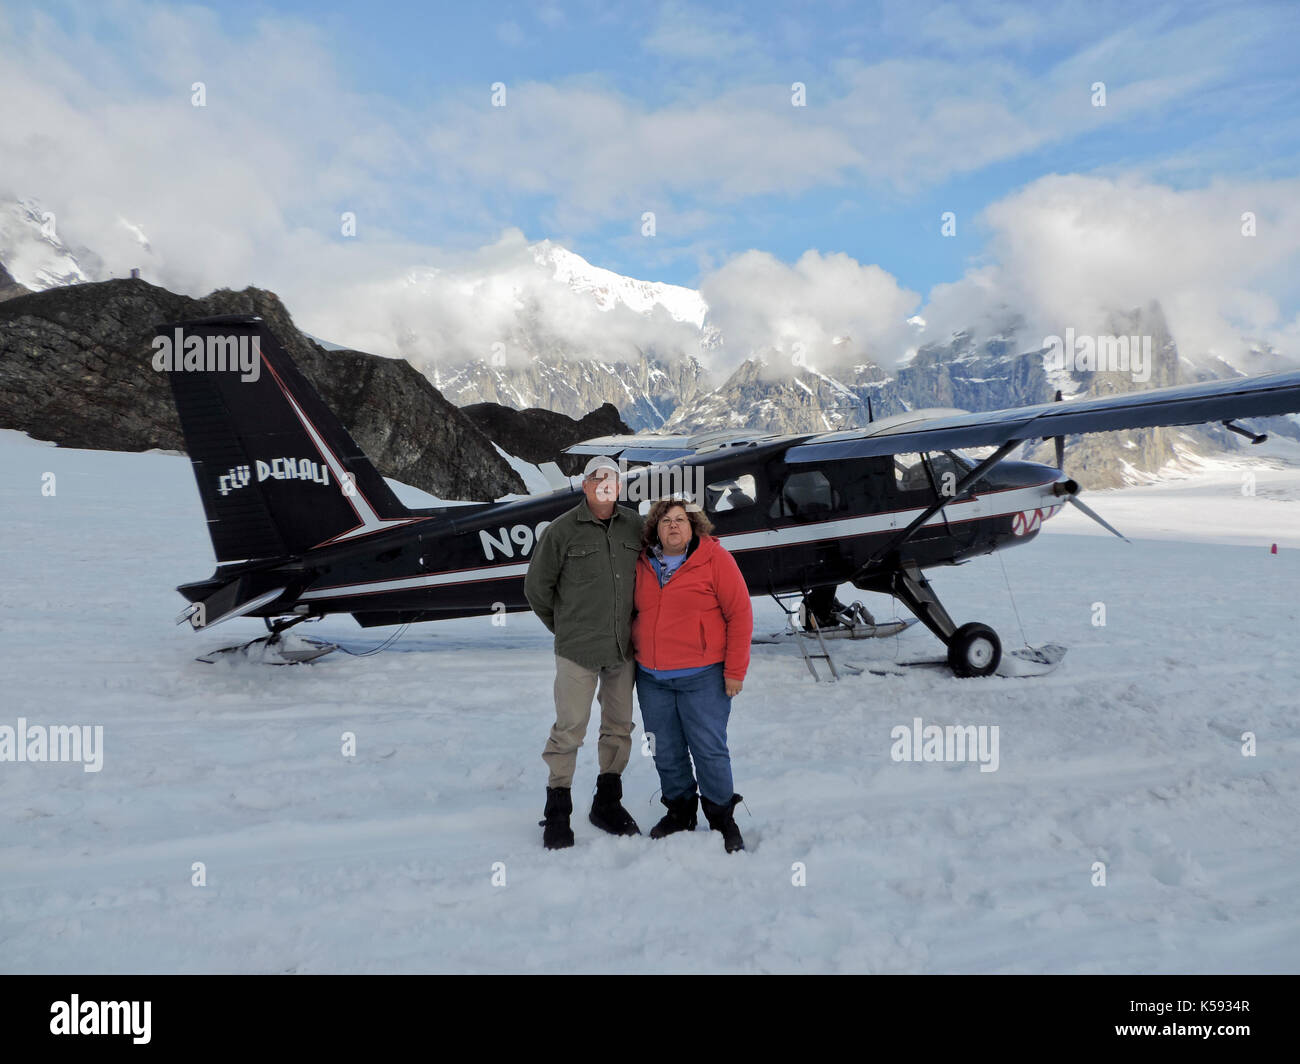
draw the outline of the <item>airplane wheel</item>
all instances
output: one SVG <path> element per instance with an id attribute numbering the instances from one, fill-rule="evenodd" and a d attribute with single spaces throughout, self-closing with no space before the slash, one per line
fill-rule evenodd
<path id="1" fill-rule="evenodd" d="M 996 670 L 1001 660 L 1001 647 L 999 638 L 992 628 L 982 623 L 970 622 L 957 629 L 948 644 L 948 663 L 957 677 L 976 677 L 992 675 Z"/>

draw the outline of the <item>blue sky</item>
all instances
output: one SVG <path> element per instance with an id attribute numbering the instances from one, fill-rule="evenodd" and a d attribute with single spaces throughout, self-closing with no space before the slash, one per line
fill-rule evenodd
<path id="1" fill-rule="evenodd" d="M 1204 243 L 1233 238 L 1243 209 L 1259 211 L 1264 235 L 1228 275 L 1211 267 L 1237 253 L 1210 255 L 1199 279 L 1182 271 L 1122 298 L 1196 304 L 1228 287 L 1219 325 L 1281 336 L 1297 329 L 1296 241 L 1276 234 L 1294 223 L 1292 182 L 1300 172 L 1300 5 L 1292 3 L 760 3 L 738 4 L 547 2 L 538 4 L 229 2 L 207 6 L 112 0 L 104 4 L 0 0 L 0 90 L 24 104 L 0 126 L 0 191 L 43 195 L 84 226 L 107 206 L 149 234 L 174 286 L 292 282 L 285 274 L 312 274 L 318 288 L 343 276 L 472 257 L 515 230 L 527 241 L 554 239 L 598 265 L 632 276 L 700 287 L 739 256 L 756 251 L 791 267 L 810 251 L 884 269 L 915 311 L 994 268 L 1004 289 L 1049 308 L 1080 292 L 1041 294 L 1035 275 L 1089 262 L 1093 287 L 1106 288 L 1107 254 L 1142 254 L 1114 246 L 1116 231 L 1138 234 L 1145 219 L 1169 217 L 1148 239 L 1172 250 L 1185 239 L 1169 227 L 1207 226 Z M 184 261 L 185 229 L 203 228 L 206 269 Z M 1031 261 L 1020 250 L 1054 228 L 1070 233 Z M 341 212 L 356 212 L 361 232 L 350 241 L 337 232 Z M 207 108 L 189 107 L 191 81 L 207 84 Z M 491 107 L 492 83 L 506 84 L 507 107 Z M 806 85 L 807 107 L 791 106 L 793 82 Z M 640 234 L 642 212 L 656 213 L 656 235 Z M 945 211 L 956 213 L 956 236 L 940 235 Z M 1093 83 L 1105 83 L 1106 106 L 1093 106 Z"/>
<path id="2" fill-rule="evenodd" d="M 904 285 L 925 292 L 936 282 L 957 280 L 981 246 L 978 211 L 1043 174 L 1144 170 L 1182 188 L 1222 175 L 1249 177 L 1289 175 L 1300 171 L 1300 80 L 1295 77 L 1300 11 L 1295 4 L 1038 4 L 946 5 L 859 3 L 648 4 L 264 3 L 222 3 L 219 21 L 233 35 L 267 17 L 296 16 L 319 27 L 344 79 L 358 89 L 434 115 L 440 99 L 487 94 L 496 80 L 525 96 L 531 83 L 590 84 L 645 111 L 691 105 L 749 86 L 770 92 L 772 109 L 788 109 L 792 81 L 808 84 L 808 111 L 833 126 L 849 80 L 839 64 L 933 63 L 967 82 L 971 98 L 1002 76 L 1056 91 L 1062 79 L 1052 72 L 1074 61 L 1078 111 L 1091 106 L 1091 81 L 1105 81 L 1109 100 L 1094 123 L 1077 114 L 1061 115 L 1059 135 L 1044 130 L 1025 151 L 1007 150 L 988 162 L 933 176 L 923 164 L 884 180 L 855 173 L 832 173 L 796 192 L 729 199 L 689 185 L 649 200 L 648 209 L 708 212 L 708 223 L 688 236 L 661 224 L 658 247 L 627 236 L 639 232 L 639 217 L 574 219 L 569 232 L 558 232 L 550 196 L 488 195 L 490 226 L 459 228 L 454 219 L 430 217 L 419 235 L 437 244 L 480 243 L 500 226 L 517 225 L 532 239 L 558 235 L 586 257 L 621 272 L 691 285 L 698 282 L 702 264 L 757 246 L 789 262 L 811 247 L 885 265 Z M 1125 94 L 1134 83 L 1191 75 L 1157 104 L 1125 111 Z M 956 239 L 938 236 L 943 211 L 958 214 Z"/>

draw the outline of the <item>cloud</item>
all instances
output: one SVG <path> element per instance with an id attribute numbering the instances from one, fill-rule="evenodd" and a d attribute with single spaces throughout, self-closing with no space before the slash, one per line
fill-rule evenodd
<path id="1" fill-rule="evenodd" d="M 348 253 L 337 239 L 342 210 L 359 211 L 374 233 L 375 207 L 403 185 L 403 167 L 410 161 L 406 138 L 383 102 L 360 99 L 342 90 L 328 50 L 310 29 L 296 22 L 264 21 L 237 37 L 222 33 L 209 11 L 126 5 L 121 48 L 110 48 L 35 13 L 28 33 L 0 40 L 0 98 L 23 103 L 9 107 L 0 134 L 0 192 L 37 197 L 58 215 L 60 231 L 93 248 L 119 277 L 133 266 L 181 291 L 203 292 L 219 284 L 290 282 L 302 263 L 324 256 L 342 262 Z M 132 57 L 147 57 L 147 87 L 127 78 Z M 150 240 L 150 254 L 117 218 L 130 219 Z M 207 106 L 192 106 L 194 84 L 202 83 Z"/>
<path id="2" fill-rule="evenodd" d="M 900 355 L 912 332 L 905 321 L 919 303 L 919 294 L 902 288 L 893 276 L 875 265 L 864 265 L 842 253 L 824 255 L 814 250 L 807 251 L 791 266 L 764 252 L 752 250 L 739 255 L 703 279 L 700 290 L 709 306 L 708 322 L 720 330 L 725 344 L 719 361 L 730 367 L 754 353 L 767 356 L 773 371 L 789 370 L 793 358 L 801 364 L 823 370 L 869 360 L 888 364 Z"/>
<path id="3" fill-rule="evenodd" d="M 401 234 L 409 203 L 428 201 L 429 156 L 414 133 L 418 116 L 384 100 L 361 97 L 346 90 L 324 41 L 297 22 L 265 21 L 232 35 L 204 10 L 177 11 L 127 4 L 124 42 L 113 56 L 155 56 L 146 87 L 132 81 L 99 44 L 38 14 L 24 34 L 0 39 L 0 99 L 21 100 L 0 129 L 0 196 L 32 196 L 56 213 L 59 235 L 98 254 L 106 275 L 121 276 L 138 266 L 146 279 L 189 294 L 252 284 L 277 290 L 300 326 L 325 339 L 424 364 L 467 357 L 522 357 L 526 340 L 571 355 L 622 359 L 647 348 L 669 357 L 699 350 L 699 330 L 661 314 L 644 317 L 622 307 L 602 312 L 591 297 L 555 280 L 516 227 L 482 247 L 440 248 Z M 454 189 L 438 190 L 444 211 L 463 206 Z M 342 236 L 343 212 L 356 214 L 357 237 Z M 192 85 L 202 81 L 207 106 L 191 106 Z M 677 216 L 690 228 L 702 223 L 691 211 Z"/>
<path id="4" fill-rule="evenodd" d="M 767 212 L 811 191 L 839 188 L 857 199 L 892 185 L 905 193 L 1135 117 L 1159 116 L 1242 60 L 1270 27 L 1223 13 L 1174 26 L 1164 13 L 1067 49 L 1047 71 L 981 52 L 1008 42 L 1048 39 L 1055 31 L 1009 7 L 991 9 L 974 52 L 953 60 L 898 55 L 874 62 L 829 59 L 809 69 L 807 108 L 791 107 L 788 76 L 766 60 L 714 93 L 683 92 L 662 103 L 625 94 L 602 75 L 509 84 L 509 106 L 492 108 L 486 86 L 413 102 L 359 93 L 342 74 L 329 38 L 300 19 L 268 18 L 228 30 L 212 11 L 119 0 L 109 8 L 81 8 L 75 19 L 7 15 L 0 41 L 0 195 L 32 195 L 57 214 L 60 236 L 93 249 L 117 277 L 138 266 L 148 279 L 191 294 L 252 283 L 278 290 L 301 325 L 320 336 L 385 353 L 490 350 L 530 322 L 548 342 L 572 351 L 690 350 L 680 323 L 600 310 L 544 276 L 516 226 L 523 216 L 549 234 L 632 236 L 647 209 L 658 215 L 653 262 L 693 253 L 724 263 L 701 281 L 731 365 L 751 351 L 803 343 L 809 359 L 889 355 L 909 343 L 904 323 L 918 300 L 880 267 L 813 250 L 789 266 L 756 250 L 729 259 L 714 232 L 754 202 Z M 967 327 L 1006 301 L 1058 332 L 1060 318 L 1115 299 L 1134 306 L 1157 297 L 1186 342 L 1213 351 L 1243 332 L 1296 345 L 1295 234 L 1295 182 L 1215 183 L 1196 193 L 1122 177 L 1063 177 L 1039 180 L 987 209 L 988 253 L 961 282 L 935 289 L 924 312 L 933 329 Z M 650 33 L 651 46 L 685 64 L 691 27 L 706 35 L 737 29 L 717 17 L 670 5 Z M 929 33 L 949 33 L 955 47 L 972 33 L 943 6 L 930 13 Z M 1108 82 L 1108 108 L 1090 107 L 1087 86 L 1099 76 Z M 1258 212 L 1259 237 L 1236 236 L 1244 209 Z M 747 50 L 768 47 L 756 28 L 736 39 Z M 344 211 L 357 214 L 357 238 L 339 233 Z M 720 68 L 729 73 L 750 61 L 731 50 Z M 205 83 L 206 107 L 190 106 L 193 83 Z"/>
<path id="5" fill-rule="evenodd" d="M 521 231 L 510 228 L 495 241 L 449 264 L 387 275 L 340 288 L 329 306 L 319 308 L 312 317 L 325 338 L 349 337 L 348 342 L 373 352 L 404 357 L 423 370 L 444 369 L 468 359 L 501 360 L 519 366 L 533 354 L 608 361 L 635 360 L 642 351 L 669 359 L 700 354 L 700 332 L 695 325 L 675 320 L 662 307 L 647 316 L 618 303 L 604 311 L 589 293 L 577 291 L 555 277 L 551 244 L 530 244 Z"/>
<path id="6" fill-rule="evenodd" d="M 503 198 L 520 194 L 542 200 L 544 221 L 558 229 L 582 234 L 685 199 L 710 210 L 766 196 L 794 197 L 816 189 L 851 188 L 908 196 L 999 162 L 1026 157 L 1093 133 L 1115 134 L 1130 124 L 1157 120 L 1197 94 L 1220 90 L 1234 67 L 1247 64 L 1266 29 L 1224 13 L 1172 24 L 1166 11 L 1121 24 L 1114 32 L 1062 48 L 1050 66 L 990 50 L 994 44 L 1032 41 L 1048 31 L 1030 9 L 1002 7 L 983 36 L 987 50 L 954 58 L 901 51 L 875 62 L 829 57 L 773 59 L 770 49 L 720 16 L 668 5 L 644 45 L 712 72 L 721 89 L 711 90 L 709 79 L 662 102 L 626 95 L 602 76 L 510 84 L 508 106 L 493 108 L 481 91 L 447 97 L 428 131 L 427 140 L 443 183 L 454 186 L 477 183 Z M 923 23 L 970 45 L 971 27 L 941 6 L 922 16 Z M 791 84 L 806 84 L 807 106 L 792 106 Z M 1106 107 L 1093 106 L 1092 84 L 1106 84 Z M 1190 55 L 1211 58 L 1189 64 Z"/>
<path id="7" fill-rule="evenodd" d="M 1011 308 L 1025 317 L 1020 337 L 1028 347 L 1071 326 L 1079 332 L 1101 332 L 1108 312 L 1139 307 L 1154 299 L 1160 303 L 1181 353 L 1188 356 L 1215 354 L 1232 359 L 1246 350 L 1243 337 L 1263 340 L 1296 357 L 1300 352 L 1293 309 L 1300 294 L 1300 179 L 1248 182 L 1217 180 L 1200 189 L 1179 189 L 1135 179 L 1051 174 L 986 208 L 980 221 L 990 232 L 986 261 L 972 268 L 960 282 L 935 287 L 922 314 L 929 324 L 925 339 L 940 339 L 976 323 L 995 331 Z M 1247 211 L 1254 215 L 1255 236 L 1242 235 Z"/>
<path id="8" fill-rule="evenodd" d="M 516 193 L 540 197 L 549 205 L 543 216 L 557 230 L 589 232 L 613 221 L 631 224 L 646 209 L 670 209 L 683 199 L 704 203 L 732 203 L 754 196 L 796 193 L 824 183 L 840 183 L 862 164 L 862 152 L 839 133 L 790 106 L 788 88 L 735 89 L 725 99 L 651 108 L 602 86 L 581 82 L 557 84 L 531 82 L 509 87 L 508 105 L 494 110 L 479 93 L 449 102 L 427 137 L 442 182 L 453 185 L 475 182 L 505 195 Z"/>
<path id="9" fill-rule="evenodd" d="M 325 33 L 295 18 L 266 19 L 228 32 L 212 11 L 118 0 L 106 16 L 91 8 L 62 23 L 37 12 L 0 40 L 0 92 L 24 105 L 9 108 L 0 138 L 0 180 L 15 190 L 81 206 L 76 219 L 89 225 L 108 208 L 139 221 L 168 270 L 187 271 L 186 285 L 233 273 L 241 256 L 265 270 L 285 236 L 349 209 L 364 213 L 367 240 L 410 224 L 472 244 L 520 220 L 520 203 L 548 232 L 588 235 L 632 225 L 643 211 L 718 214 L 762 197 L 796 197 L 818 189 L 895 190 L 905 194 L 1137 117 L 1156 115 L 1246 58 L 1268 28 L 1224 13 L 1170 26 L 1154 15 L 1095 40 L 1096 26 L 1046 71 L 1004 57 L 920 58 L 903 46 L 877 62 L 783 55 L 756 22 L 676 3 L 662 7 L 643 45 L 657 50 L 637 77 L 654 82 L 655 58 L 695 56 L 695 68 L 719 70 L 716 91 L 693 83 L 664 103 L 618 90 L 621 68 L 552 82 L 508 81 L 508 107 L 492 107 L 485 86 L 409 102 L 362 95 L 348 88 Z M 1000 5 L 977 17 L 941 5 L 914 16 L 931 31 L 967 41 L 981 25 L 990 42 L 1031 38 L 1044 31 L 1033 9 Z M 183 252 L 206 240 L 211 263 L 194 268 L 152 235 L 172 226 L 190 227 Z M 893 41 L 908 39 L 912 15 L 886 14 Z M 1096 77 L 1108 81 L 1108 107 L 1092 108 L 1087 88 Z M 206 82 L 208 107 L 189 107 L 190 84 Z M 793 80 L 807 83 L 808 107 L 790 106 Z M 1187 63 L 1187 55 L 1213 55 L 1213 62 Z M 507 21 L 496 27 L 509 36 L 519 24 Z"/>

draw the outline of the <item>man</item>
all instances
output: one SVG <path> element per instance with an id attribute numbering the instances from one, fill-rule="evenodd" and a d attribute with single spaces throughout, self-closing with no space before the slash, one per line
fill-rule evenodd
<path id="1" fill-rule="evenodd" d="M 622 805 L 621 774 L 630 759 L 635 672 L 630 636 L 636 567 L 640 549 L 641 520 L 632 509 L 617 505 L 619 468 L 612 459 L 599 455 L 586 465 L 582 485 L 585 499 L 550 524 L 540 538 L 526 574 L 525 593 L 533 610 L 555 637 L 556 673 L 554 688 L 556 719 L 542 756 L 549 769 L 543 840 L 549 850 L 574 845 L 569 819 L 572 812 L 571 786 L 579 748 L 585 739 L 594 694 L 599 686 L 601 721 L 598 749 L 600 771 L 589 819 L 596 826 L 615 835 L 641 834 L 637 825 Z"/>

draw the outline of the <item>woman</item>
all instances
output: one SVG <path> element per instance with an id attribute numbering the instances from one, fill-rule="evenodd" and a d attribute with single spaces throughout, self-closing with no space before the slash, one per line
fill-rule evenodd
<path id="1" fill-rule="evenodd" d="M 741 691 L 748 664 L 753 624 L 749 591 L 733 558 L 710 533 L 713 527 L 697 505 L 668 498 L 652 504 L 642 535 L 643 550 L 637 566 L 632 638 L 637 665 L 636 685 L 645 731 L 653 735 L 652 748 L 667 813 L 649 833 L 655 840 L 680 830 L 695 830 L 698 799 L 711 828 L 722 833 L 726 852 L 743 850 L 743 840 L 734 819 L 734 808 L 742 796 L 735 794 L 726 733 L 732 698 Z"/>

